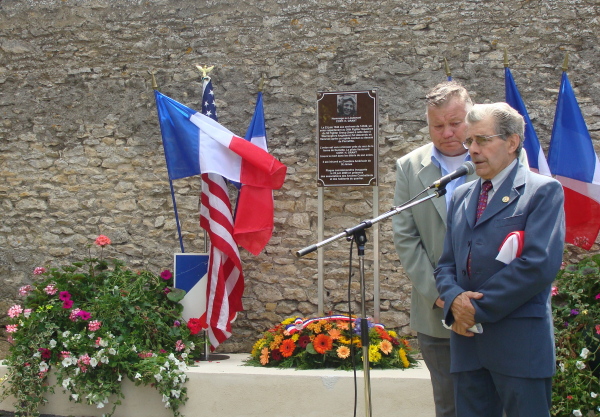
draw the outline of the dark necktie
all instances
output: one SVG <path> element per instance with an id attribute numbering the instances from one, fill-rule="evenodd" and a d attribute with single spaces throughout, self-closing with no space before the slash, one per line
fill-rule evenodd
<path id="1" fill-rule="evenodd" d="M 487 207 L 489 191 L 492 189 L 492 185 L 491 181 L 487 180 L 483 182 L 478 202 L 476 214 L 476 222 L 478 221 L 486 207 Z M 469 276 L 471 276 L 471 252 L 469 252 L 468 260 L 467 264 L 467 268 Z"/>

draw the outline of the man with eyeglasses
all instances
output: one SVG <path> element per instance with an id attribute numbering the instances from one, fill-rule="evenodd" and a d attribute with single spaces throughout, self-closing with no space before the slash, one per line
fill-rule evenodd
<path id="1" fill-rule="evenodd" d="M 555 367 L 553 325 L 550 303 L 551 285 L 561 265 L 565 231 L 562 187 L 558 181 L 532 172 L 518 161 L 524 138 L 524 121 L 521 115 L 505 103 L 474 105 L 467 115 L 467 136 L 463 143 L 468 150 L 480 179 L 456 188 L 448 209 L 447 230 L 443 252 L 435 272 L 437 287 L 444 304 L 445 323 L 452 326 L 451 343 L 451 372 L 454 379 L 456 412 L 459 417 L 501 417 L 504 408 L 506 416 L 548 417 L 551 404 L 551 382 Z M 499 257 L 500 248 L 511 244 L 516 245 L 515 255 L 504 259 Z M 477 323 L 481 325 L 480 332 L 472 327 Z"/>

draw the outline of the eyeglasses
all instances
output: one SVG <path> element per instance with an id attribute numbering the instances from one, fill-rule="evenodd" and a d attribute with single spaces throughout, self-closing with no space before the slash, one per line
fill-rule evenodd
<path id="1" fill-rule="evenodd" d="M 481 136 L 476 136 L 467 138 L 462 144 L 465 149 L 469 149 L 474 141 L 476 142 L 478 146 L 483 147 L 487 145 L 487 144 L 493 140 L 491 139 L 495 137 L 504 136 L 501 134 L 495 134 L 497 135 Z"/>

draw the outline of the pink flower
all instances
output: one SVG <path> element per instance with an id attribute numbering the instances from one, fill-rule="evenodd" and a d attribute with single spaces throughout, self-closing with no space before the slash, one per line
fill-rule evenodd
<path id="1" fill-rule="evenodd" d="M 19 294 L 22 296 L 27 296 L 32 290 L 33 289 L 31 285 L 26 285 L 19 288 Z"/>
<path id="2" fill-rule="evenodd" d="M 71 352 L 69 351 L 61 351 L 61 359 L 64 359 L 70 356 L 71 354 Z"/>
<path id="3" fill-rule="evenodd" d="M 97 320 L 92 320 L 88 325 L 88 329 L 91 331 L 95 331 L 99 330 L 101 326 L 101 322 Z"/>
<path id="4" fill-rule="evenodd" d="M 81 310 L 78 308 L 71 310 L 71 312 L 69 318 L 72 321 L 77 321 L 78 317 L 78 314 Z"/>
<path id="5" fill-rule="evenodd" d="M 558 288 L 554 286 L 553 286 L 551 290 L 551 295 L 554 296 L 558 295 L 559 293 Z"/>
<path id="6" fill-rule="evenodd" d="M 77 313 L 77 316 L 83 320 L 88 320 L 91 318 L 91 314 L 89 312 L 82 310 Z"/>
<path id="7" fill-rule="evenodd" d="M 32 312 L 32 309 L 26 309 L 25 308 L 24 313 L 25 318 L 29 318 Z"/>
<path id="8" fill-rule="evenodd" d="M 600 293 L 596 295 L 595 298 L 596 300 L 600 300 Z"/>
<path id="9" fill-rule="evenodd" d="M 172 274 L 169 270 L 165 270 L 161 272 L 160 277 L 165 280 L 167 280 L 171 279 L 173 275 Z"/>
<path id="10" fill-rule="evenodd" d="M 95 241 L 95 244 L 99 246 L 103 247 L 107 245 L 111 244 L 111 240 L 106 236 L 104 235 L 99 235 Z"/>
<path id="11" fill-rule="evenodd" d="M 597 334 L 600 334 L 600 324 L 598 325 L 596 325 L 595 328 Z"/>
<path id="12" fill-rule="evenodd" d="M 69 299 L 63 302 L 62 308 L 67 309 L 71 308 L 73 305 L 73 300 Z"/>
<path id="13" fill-rule="evenodd" d="M 36 267 L 33 272 L 34 275 L 40 275 L 46 272 L 46 269 L 43 267 Z"/>
<path id="14" fill-rule="evenodd" d="M 182 340 L 178 340 L 175 345 L 175 346 L 176 351 L 181 351 L 185 349 L 185 345 Z"/>
<path id="15" fill-rule="evenodd" d="M 71 298 L 71 296 L 69 292 L 67 291 L 61 291 L 59 295 L 59 299 L 62 301 L 70 300 Z"/>
<path id="16" fill-rule="evenodd" d="M 13 305 L 13 306 L 9 308 L 8 313 L 9 317 L 14 318 L 19 316 L 23 311 L 22 307 L 19 305 Z"/>
<path id="17" fill-rule="evenodd" d="M 17 331 L 18 326 L 16 325 L 6 325 L 6 330 L 8 333 L 12 333 Z"/>
<path id="18" fill-rule="evenodd" d="M 52 295 L 56 294 L 57 290 L 57 289 L 54 284 L 50 284 L 44 288 L 44 290 L 48 295 Z"/>

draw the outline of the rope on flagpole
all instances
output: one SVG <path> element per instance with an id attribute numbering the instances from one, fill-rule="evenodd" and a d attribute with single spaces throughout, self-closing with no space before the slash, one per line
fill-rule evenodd
<path id="1" fill-rule="evenodd" d="M 562 67 L 562 70 L 563 72 L 567 72 L 568 68 L 568 52 L 567 52 L 564 59 Z"/>
<path id="2" fill-rule="evenodd" d="M 172 179 L 170 178 L 170 174 L 167 169 L 168 178 L 170 189 L 173 205 L 179 240 L 181 251 L 183 253 L 185 253 L 182 236 L 179 218 L 177 208 Z M 148 71 L 152 78 L 152 88 L 158 92 L 158 86 L 156 81 L 155 76 L 156 71 Z"/>

